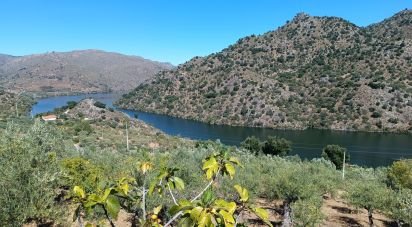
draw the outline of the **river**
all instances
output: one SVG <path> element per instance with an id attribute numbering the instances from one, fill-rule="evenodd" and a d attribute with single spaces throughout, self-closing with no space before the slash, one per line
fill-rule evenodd
<path id="1" fill-rule="evenodd" d="M 296 154 L 303 158 L 310 159 L 320 157 L 322 148 L 328 144 L 337 144 L 347 148 L 350 155 L 350 163 L 369 167 L 386 166 L 391 164 L 395 160 L 406 158 L 412 158 L 412 134 L 406 134 L 382 133 L 358 132 L 351 132 L 324 130 L 311 129 L 299 131 L 293 130 L 283 130 L 262 128 L 240 127 L 214 125 L 162 115 L 129 110 L 117 109 L 133 117 L 137 116 L 141 120 L 157 128 L 170 135 L 184 137 L 199 140 L 215 140 L 219 139 L 222 143 L 230 145 L 238 145 L 247 137 L 253 135 L 261 139 L 265 139 L 269 136 L 280 136 L 292 141 L 293 147 L 292 155 Z M 87 97 L 91 97 L 104 103 L 109 107 L 113 107 L 113 102 L 120 96 L 111 94 L 92 94 L 88 95 L 66 96 L 52 97 L 41 99 L 33 106 L 32 111 L 33 115 L 54 110 L 55 108 L 63 106 L 69 101 L 79 101 Z"/>

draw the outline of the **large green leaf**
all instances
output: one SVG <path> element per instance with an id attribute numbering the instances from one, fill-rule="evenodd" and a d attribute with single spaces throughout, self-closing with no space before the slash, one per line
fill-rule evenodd
<path id="1" fill-rule="evenodd" d="M 212 157 L 214 156 L 210 157 L 204 162 L 203 167 L 202 169 L 206 171 L 206 175 L 207 179 L 211 179 L 217 172 L 219 168 L 219 164 L 215 158 L 216 157 Z"/>
<path id="2" fill-rule="evenodd" d="M 198 220 L 203 210 L 203 208 L 199 206 L 198 206 L 194 208 L 190 211 L 190 218 L 194 220 Z"/>
<path id="3" fill-rule="evenodd" d="M 178 203 L 178 205 L 172 206 L 169 210 L 169 214 L 174 215 L 180 211 L 186 210 L 188 209 L 192 209 L 193 205 L 190 201 L 186 200 L 180 200 Z"/>
<path id="4" fill-rule="evenodd" d="M 239 185 L 235 185 L 234 187 L 238 193 L 240 197 L 240 201 L 243 202 L 247 202 L 249 199 L 249 195 L 248 190 L 244 188 Z"/>
<path id="5" fill-rule="evenodd" d="M 79 186 L 75 186 L 73 189 L 74 192 L 76 196 L 78 196 L 80 198 L 84 199 L 86 196 L 85 192 L 83 188 Z"/>
<path id="6" fill-rule="evenodd" d="M 254 208 L 252 208 L 252 210 L 258 217 L 264 221 L 267 225 L 272 226 L 272 225 L 269 221 L 269 212 L 266 210 L 262 208 L 256 207 Z"/>
<path id="7" fill-rule="evenodd" d="M 234 213 L 237 207 L 235 202 L 228 202 L 222 199 L 219 199 L 215 201 L 214 206 L 215 208 L 220 210 L 224 210 L 232 214 Z"/>
<path id="8" fill-rule="evenodd" d="M 197 219 L 198 227 L 210 227 L 208 226 L 212 227 L 213 226 L 212 219 L 212 218 L 211 214 L 204 211 L 199 215 L 199 218 Z"/>
<path id="9" fill-rule="evenodd" d="M 218 211 L 220 212 L 218 213 L 222 216 L 226 227 L 234 226 L 235 220 L 233 216 L 234 215 L 224 210 Z"/>
<path id="10" fill-rule="evenodd" d="M 184 182 L 181 178 L 177 177 L 173 177 L 173 180 L 175 188 L 179 190 L 183 190 L 185 186 L 184 183 Z"/>
<path id="11" fill-rule="evenodd" d="M 213 169 L 218 167 L 218 163 L 216 159 L 214 157 L 210 157 L 209 159 L 204 162 L 203 166 L 203 170 L 209 169 Z"/>
<path id="12" fill-rule="evenodd" d="M 203 194 L 201 198 L 201 200 L 203 204 L 203 205 L 207 205 L 214 201 L 215 197 L 213 191 L 209 189 L 210 190 L 206 190 Z"/>
<path id="13" fill-rule="evenodd" d="M 152 195 L 157 185 L 157 181 L 152 181 L 149 186 L 148 194 L 151 195 Z"/>
<path id="14" fill-rule="evenodd" d="M 109 195 L 107 198 L 105 205 L 107 211 L 112 218 L 117 219 L 118 214 L 120 210 L 120 204 L 118 198 L 112 195 Z"/>
<path id="15" fill-rule="evenodd" d="M 226 163 L 225 166 L 225 170 L 230 177 L 232 180 L 233 178 L 233 177 L 235 174 L 235 169 L 233 165 L 228 163 Z"/>
<path id="16" fill-rule="evenodd" d="M 106 189 L 105 190 L 103 195 L 100 199 L 100 203 L 104 203 L 106 201 L 108 197 L 111 193 L 113 189 L 114 188 L 108 188 Z"/>

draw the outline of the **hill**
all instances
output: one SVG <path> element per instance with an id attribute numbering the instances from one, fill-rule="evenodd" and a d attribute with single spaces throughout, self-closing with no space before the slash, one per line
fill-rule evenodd
<path id="1" fill-rule="evenodd" d="M 121 91 L 126 91 L 135 87 L 143 81 L 154 76 L 159 71 L 173 68 L 171 64 L 157 62 L 134 56 L 130 56 L 96 50 L 80 50 L 82 51 L 62 52 L 52 52 L 44 54 L 31 55 L 20 57 L 13 57 L 5 55 L 0 56 L 0 85 L 8 89 L 18 91 L 24 90 L 29 92 L 38 93 L 79 93 Z"/>
<path id="2" fill-rule="evenodd" d="M 16 57 L 9 55 L 0 54 L 0 66 L 4 65 L 4 64 L 13 59 L 16 58 Z"/>
<path id="3" fill-rule="evenodd" d="M 357 26 L 343 19 L 335 17 L 316 17 L 301 13 L 278 29 L 258 36 L 252 35 L 241 39 L 236 43 L 221 51 L 205 57 L 196 57 L 172 70 L 160 72 L 150 81 L 139 86 L 121 99 L 118 103 L 120 107 L 165 114 L 217 124 L 296 129 L 319 128 L 343 130 L 390 131 L 404 131 L 411 130 L 412 114 L 412 10 L 405 10 L 379 23 L 364 27 Z"/>

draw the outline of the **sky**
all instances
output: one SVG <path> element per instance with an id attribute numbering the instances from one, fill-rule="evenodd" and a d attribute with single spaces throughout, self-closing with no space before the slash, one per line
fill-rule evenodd
<path id="1" fill-rule="evenodd" d="M 175 65 L 185 62 L 196 56 L 203 56 L 219 51 L 243 37 L 253 34 L 258 35 L 277 28 L 293 18 L 298 12 L 305 12 L 314 16 L 337 16 L 346 19 L 359 26 L 364 26 L 381 21 L 406 8 L 412 9 L 412 0 L 251 0 L 110 0 L 0 0 L 0 53 L 18 56 L 56 51 L 67 51 L 85 49 L 96 49 L 140 56 L 157 61 L 170 62 Z"/>

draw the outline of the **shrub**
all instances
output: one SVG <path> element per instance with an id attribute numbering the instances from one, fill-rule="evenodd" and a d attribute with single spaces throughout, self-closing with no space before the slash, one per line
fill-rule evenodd
<path id="1" fill-rule="evenodd" d="M 269 137 L 264 143 L 262 149 L 263 153 L 268 154 L 276 155 L 280 156 L 284 156 L 288 154 L 291 150 L 291 142 L 283 138 L 275 137 Z"/>
<path id="2" fill-rule="evenodd" d="M 408 159 L 406 160 L 402 160 L 394 162 L 390 168 L 388 170 L 388 177 L 392 185 L 399 188 L 405 188 L 412 189 L 412 159 Z"/>
<path id="3" fill-rule="evenodd" d="M 338 145 L 327 145 L 322 151 L 322 157 L 326 159 L 332 161 L 330 162 L 334 163 L 337 169 L 342 169 L 343 165 L 343 159 L 344 153 L 346 153 L 345 156 L 345 163 L 349 161 L 350 157 L 349 158 L 349 153 L 346 152 L 347 151 L 346 148 L 342 147 Z"/>
<path id="4" fill-rule="evenodd" d="M 65 173 L 65 184 L 72 187 L 76 185 L 80 185 L 88 191 L 97 186 L 97 182 L 103 180 L 103 173 L 102 175 L 103 170 L 90 162 L 90 161 L 80 157 L 75 157 L 73 158 L 67 158 L 62 161 L 62 166 Z"/>
<path id="5" fill-rule="evenodd" d="M 372 113 L 371 117 L 374 118 L 379 118 L 383 115 L 379 112 L 376 111 Z"/>
<path id="6" fill-rule="evenodd" d="M 70 109 L 74 108 L 77 104 L 77 102 L 73 101 L 68 101 L 67 104 L 67 108 Z"/>
<path id="7" fill-rule="evenodd" d="M 241 144 L 240 146 L 245 149 L 255 154 L 259 154 L 262 150 L 262 146 L 260 140 L 254 136 L 250 136 L 252 137 L 247 137 Z"/>
<path id="8" fill-rule="evenodd" d="M 94 103 L 94 107 L 95 106 L 99 108 L 106 108 L 106 104 L 103 103 L 99 101 L 97 101 Z"/>
<path id="9" fill-rule="evenodd" d="M 28 220 L 43 221 L 53 219 L 57 219 L 62 213 L 62 209 L 56 205 L 55 199 L 58 191 L 60 173 L 58 164 L 57 157 L 63 150 L 57 134 L 48 130 L 47 126 L 37 121 L 26 134 L 10 125 L 0 139 L 0 205 L 0 226 L 20 226 Z"/>

